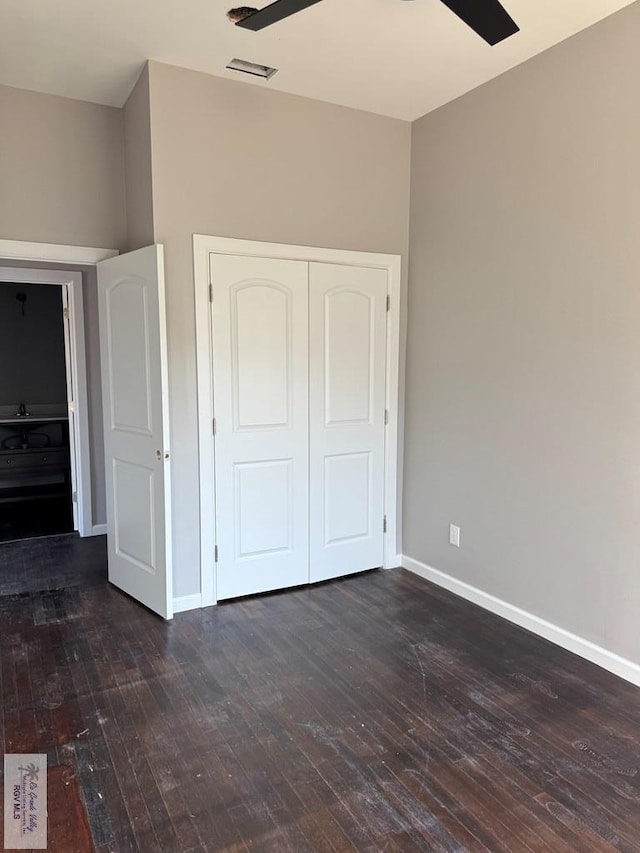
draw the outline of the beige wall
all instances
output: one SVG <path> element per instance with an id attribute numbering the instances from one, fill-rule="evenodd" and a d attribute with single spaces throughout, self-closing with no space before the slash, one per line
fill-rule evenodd
<path id="1" fill-rule="evenodd" d="M 129 251 L 149 245 L 154 241 L 152 167 L 152 148 L 150 114 L 148 65 L 146 64 L 123 109 L 125 185 L 126 194 L 127 250 Z"/>
<path id="2" fill-rule="evenodd" d="M 109 248 L 123 248 L 125 240 L 124 165 L 122 110 L 8 87 L 0 86 L 0 238 L 5 239 L 93 246 Z"/>
<path id="3" fill-rule="evenodd" d="M 124 249 L 126 244 L 126 227 L 123 110 L 1 86 L 0 88 L 0 239 Z M 22 263 L 0 260 L 3 266 L 13 265 L 82 270 L 84 286 L 91 452 L 93 523 L 98 524 L 106 522 L 96 278 L 95 268 L 67 265 Z"/>
<path id="4" fill-rule="evenodd" d="M 192 241 L 193 233 L 401 254 L 407 258 L 410 124 L 152 62 L 150 72 L 155 238 L 166 245 L 167 292 L 172 424 L 175 595 L 185 595 L 199 591 L 197 403 Z"/>
<path id="5" fill-rule="evenodd" d="M 404 511 L 404 551 L 409 555 L 639 662 L 640 550 L 640 116 L 638 105 L 640 4 L 636 4 L 414 124 L 413 141 Z M 447 545 L 449 522 L 462 526 L 461 549 Z"/>

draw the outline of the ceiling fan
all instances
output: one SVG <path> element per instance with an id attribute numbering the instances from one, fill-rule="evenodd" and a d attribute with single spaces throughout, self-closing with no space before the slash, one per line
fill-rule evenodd
<path id="1" fill-rule="evenodd" d="M 518 32 L 519 28 L 498 0 L 440 0 L 456 15 L 490 45 L 494 45 Z M 259 11 L 248 6 L 230 10 L 228 18 L 238 26 L 249 30 L 258 31 L 321 1 L 319 0 L 276 0 Z"/>

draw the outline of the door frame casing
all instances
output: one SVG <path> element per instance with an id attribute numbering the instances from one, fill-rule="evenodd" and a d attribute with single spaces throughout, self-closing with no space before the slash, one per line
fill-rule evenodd
<path id="1" fill-rule="evenodd" d="M 72 425 L 69 432 L 72 453 L 71 466 L 72 489 L 76 496 L 73 509 L 75 528 L 82 537 L 93 535 L 92 508 L 92 481 L 91 477 L 86 354 L 82 281 L 82 272 L 73 271 L 4 267 L 0 265 L 0 285 L 4 283 L 22 284 L 26 286 L 40 284 L 58 286 L 66 290 L 66 301 L 63 294 L 63 303 L 68 310 L 64 325 L 66 372 L 71 378 L 71 388 L 67 382 L 67 403 Z"/>
<path id="2" fill-rule="evenodd" d="M 193 239 L 197 374 L 200 515 L 201 607 L 217 604 L 215 568 L 215 468 L 213 427 L 214 409 L 212 358 L 213 350 L 213 336 L 210 307 L 210 254 L 227 254 L 385 269 L 387 273 L 387 292 L 390 299 L 387 323 L 386 384 L 386 406 L 388 417 L 385 439 L 385 489 L 384 510 L 387 522 L 384 538 L 383 568 L 396 568 L 401 550 L 398 539 L 399 473 L 399 415 L 401 259 L 399 255 L 291 245 L 195 234 Z"/>
<path id="3" fill-rule="evenodd" d="M 0 267 L 3 260 L 63 264 L 73 264 L 94 266 L 101 261 L 119 254 L 117 249 L 23 241 L 0 238 Z M 106 524 L 93 525 L 91 479 L 88 480 L 88 488 L 83 478 L 83 506 L 85 507 L 83 521 L 84 532 L 79 526 L 80 536 L 102 535 L 106 532 Z M 84 359 L 84 383 L 85 403 L 83 408 L 87 416 L 86 444 L 80 441 L 80 448 L 83 455 L 83 476 L 90 477 L 91 468 L 90 463 L 88 421 L 86 365 L 86 346 L 79 347 L 77 338 L 75 350 L 78 357 Z M 84 311 L 73 310 L 74 322 L 82 322 L 82 332 L 84 336 Z M 37 270 L 38 273 L 65 272 L 58 270 Z M 11 267 L 13 276 L 24 267 Z M 82 300 L 82 283 L 76 290 Z"/>
<path id="4" fill-rule="evenodd" d="M 0 259 L 57 263 L 64 263 L 84 265 L 94 265 L 99 262 L 119 254 L 119 250 L 59 244 L 54 244 L 0 239 Z"/>

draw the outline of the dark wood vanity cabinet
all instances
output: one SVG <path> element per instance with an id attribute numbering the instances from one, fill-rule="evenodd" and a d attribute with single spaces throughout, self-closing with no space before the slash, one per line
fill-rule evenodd
<path id="1" fill-rule="evenodd" d="M 10 445 L 17 443 L 29 444 L 29 435 L 38 429 L 40 435 L 48 436 L 50 443 L 46 446 L 35 447 L 31 446 L 5 447 L 0 446 L 0 502 L 25 500 L 47 496 L 68 493 L 70 489 L 70 460 L 68 430 L 68 422 L 66 418 L 46 419 L 29 418 L 28 421 L 12 422 L 0 421 L 0 431 L 3 442 L 7 439 Z M 26 441 L 19 440 L 26 435 Z"/>

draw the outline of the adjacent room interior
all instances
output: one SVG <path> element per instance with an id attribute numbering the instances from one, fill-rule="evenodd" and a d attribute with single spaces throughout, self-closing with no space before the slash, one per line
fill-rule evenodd
<path id="1" fill-rule="evenodd" d="M 74 531 L 69 446 L 64 320 L 61 288 L 38 284 L 2 283 L 0 290 L 0 362 L 6 366 L 0 381 L 0 500 L 3 506 L 0 541 L 13 541 L 46 535 L 70 533 Z M 27 412 L 25 400 L 30 401 Z"/>
<path id="2" fill-rule="evenodd" d="M 640 161 L 639 2 L 495 3 L 355 1 L 339 13 L 333 0 L 230 9 L 223 3 L 107 8 L 91 21 L 76 0 L 63 0 L 53 21 L 31 0 L 6 13 L 7 41 L 0 64 L 0 661 L 2 751 L 29 757 L 46 771 L 48 849 L 90 851 L 600 851 L 640 849 L 640 573 L 640 334 Z"/>

